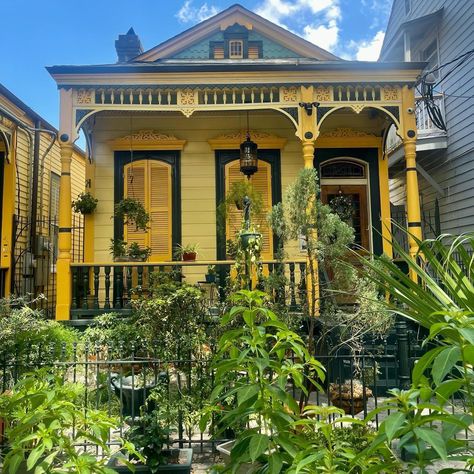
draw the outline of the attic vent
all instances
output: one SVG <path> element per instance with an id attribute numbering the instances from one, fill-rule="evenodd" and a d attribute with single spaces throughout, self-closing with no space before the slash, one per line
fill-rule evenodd
<path id="1" fill-rule="evenodd" d="M 251 59 L 258 59 L 259 57 L 259 47 L 257 46 L 250 46 L 249 44 L 248 51 L 248 58 Z"/>
<path id="2" fill-rule="evenodd" d="M 216 46 L 218 45 L 214 46 L 213 57 L 215 59 L 224 59 L 224 46 Z"/>

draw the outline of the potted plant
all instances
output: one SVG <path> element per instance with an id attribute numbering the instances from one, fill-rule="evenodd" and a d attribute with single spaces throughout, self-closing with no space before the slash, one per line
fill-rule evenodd
<path id="1" fill-rule="evenodd" d="M 197 250 L 198 246 L 197 244 L 193 244 L 183 245 L 178 244 L 174 251 L 174 255 L 177 260 L 188 261 L 195 261 L 198 254 Z"/>
<path id="2" fill-rule="evenodd" d="M 76 200 L 72 202 L 72 207 L 74 212 L 83 214 L 84 215 L 88 214 L 92 214 L 95 210 L 97 206 L 98 200 L 94 198 L 90 192 L 83 192 L 78 195 Z"/>
<path id="3" fill-rule="evenodd" d="M 146 261 L 149 257 L 151 254 L 151 248 L 147 247 L 141 248 L 137 242 L 132 242 L 128 247 L 128 251 L 127 253 L 130 260 L 131 261 Z"/>
<path id="4" fill-rule="evenodd" d="M 126 224 L 134 224 L 137 230 L 147 231 L 148 225 L 150 218 L 143 205 L 140 201 L 134 198 L 125 198 L 115 204 L 114 216 L 122 220 Z"/>
<path id="5" fill-rule="evenodd" d="M 116 239 L 111 239 L 111 243 L 109 249 L 111 254 L 116 262 L 121 262 L 128 261 L 127 248 L 127 243 L 122 239 L 118 238 Z"/>
<path id="6" fill-rule="evenodd" d="M 134 472 L 149 473 L 172 472 L 175 474 L 191 474 L 192 454 L 193 450 L 191 448 L 177 449 L 164 449 L 165 445 L 170 443 L 170 435 L 173 430 L 167 426 L 167 421 L 160 410 L 155 409 L 144 414 L 135 422 L 126 435 L 126 439 L 133 444 L 142 459 L 135 456 L 131 456 L 129 461 L 133 464 Z M 112 457 L 107 465 L 119 473 L 127 473 L 132 472 L 128 466 L 123 464 L 123 460 L 116 457 Z"/>
<path id="7" fill-rule="evenodd" d="M 252 246 L 257 246 L 261 249 L 261 240 L 262 234 L 258 233 L 255 229 L 244 229 L 240 231 L 239 236 L 243 250 L 247 250 Z"/>
<path id="8" fill-rule="evenodd" d="M 217 222 L 219 232 L 225 235 L 226 231 L 226 225 L 229 215 L 236 209 L 240 211 L 244 210 L 244 200 L 246 196 L 252 201 L 251 214 L 251 218 L 252 220 L 261 224 L 265 222 L 265 209 L 262 194 L 247 180 L 243 180 L 232 183 L 229 188 L 223 201 L 217 206 Z"/>
<path id="9" fill-rule="evenodd" d="M 208 265 L 207 272 L 205 276 L 206 282 L 209 283 L 213 283 L 215 282 L 216 274 L 216 266 L 214 265 Z"/>

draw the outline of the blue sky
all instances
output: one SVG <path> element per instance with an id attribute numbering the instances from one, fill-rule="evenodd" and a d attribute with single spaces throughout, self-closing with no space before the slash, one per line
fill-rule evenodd
<path id="1" fill-rule="evenodd" d="M 65 0 L 1 0 L 2 25 L 0 29 L 0 82 L 54 126 L 58 126 L 58 94 L 54 82 L 44 68 L 46 65 L 115 63 L 116 59 L 114 40 L 133 26 L 146 50 L 235 3 L 227 0 Z M 281 25 L 322 47 L 346 59 L 376 60 L 379 52 L 391 7 L 392 0 L 240 0 L 240 4 Z"/>

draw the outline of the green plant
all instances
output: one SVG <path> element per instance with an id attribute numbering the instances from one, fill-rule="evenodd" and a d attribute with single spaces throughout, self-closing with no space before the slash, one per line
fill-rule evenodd
<path id="1" fill-rule="evenodd" d="M 144 261 L 148 259 L 151 254 L 151 248 L 147 247 L 143 248 L 141 248 L 137 242 L 131 242 L 133 243 L 129 244 L 127 253 L 128 255 L 131 259 L 140 260 Z"/>
<path id="2" fill-rule="evenodd" d="M 231 467 L 233 473 L 242 463 L 258 461 L 262 467 L 270 472 L 280 472 L 283 465 L 293 462 L 290 454 L 292 423 L 298 419 L 299 407 L 292 395 L 286 389 L 287 380 L 291 378 L 296 388 L 306 392 L 305 379 L 315 376 L 324 381 L 324 369 L 308 352 L 302 339 L 288 328 L 272 311 L 264 307 L 265 293 L 258 291 L 241 290 L 231 298 L 235 305 L 223 318 L 222 324 L 227 325 L 237 318 L 242 318 L 243 323 L 234 326 L 223 334 L 218 343 L 218 351 L 213 365 L 216 371 L 215 380 L 216 384 L 210 398 L 210 406 L 205 410 L 200 425 L 202 431 L 214 413 L 222 413 L 222 409 L 229 409 L 220 420 L 221 431 L 227 428 L 240 428 L 243 423 L 247 427 L 238 433 L 231 454 Z M 226 401 L 235 396 L 238 402 L 229 406 Z M 288 354 L 294 354 L 295 359 L 290 358 Z"/>
<path id="3" fill-rule="evenodd" d="M 91 325 L 86 328 L 83 335 L 83 343 L 88 347 L 88 351 L 92 353 L 106 348 L 108 352 L 108 359 L 116 358 L 120 360 L 131 355 L 139 349 L 143 355 L 153 351 L 152 346 L 145 328 L 137 322 L 135 315 L 129 316 L 124 316 L 117 313 L 107 313 L 102 315 L 95 317 Z"/>
<path id="4" fill-rule="evenodd" d="M 411 235 L 419 248 L 418 258 L 412 258 L 395 240 L 392 245 L 411 271 L 407 276 L 396 264 L 384 256 L 373 261 L 360 259 L 369 271 L 367 277 L 378 283 L 391 297 L 385 301 L 389 309 L 401 316 L 416 322 L 429 329 L 430 333 L 424 344 L 432 347 L 415 365 L 412 375 L 412 387 L 407 391 L 394 390 L 384 409 L 389 408 L 392 412 L 382 424 L 376 440 L 365 452 L 371 452 L 397 439 L 402 448 L 414 457 L 407 464 L 422 473 L 436 459 L 466 459 L 466 469 L 472 466 L 473 454 L 472 445 L 454 437 L 461 429 L 472 435 L 472 423 L 474 419 L 474 374 L 472 368 L 474 357 L 474 299 L 473 268 L 474 234 L 466 234 L 458 237 L 442 236 L 434 240 L 420 241 Z M 464 412 L 458 409 L 459 404 L 452 401 L 454 395 L 460 397 L 465 408 Z"/>
<path id="5" fill-rule="evenodd" d="M 198 255 L 198 244 L 191 244 L 183 245 L 179 244 L 175 247 L 174 251 L 174 255 L 175 259 L 180 260 L 182 260 L 185 254 L 193 254 Z"/>
<path id="6" fill-rule="evenodd" d="M 78 332 L 55 321 L 47 320 L 41 311 L 30 308 L 26 303 L 35 305 L 35 300 L 27 302 L 25 299 L 0 299 L 0 364 L 5 375 L 4 380 L 13 380 L 13 375 L 18 376 L 36 366 L 43 365 L 50 366 L 56 361 L 69 356 L 72 352 L 73 343 L 79 339 Z M 12 379 L 5 376 L 11 371 Z M 9 361 L 14 358 L 15 364 L 11 365 Z"/>
<path id="7" fill-rule="evenodd" d="M 113 257 L 116 258 L 125 257 L 127 254 L 127 243 L 122 239 L 116 238 L 118 239 L 111 239 L 111 243 L 109 247 L 110 252 Z"/>
<path id="8" fill-rule="evenodd" d="M 0 395 L 0 415 L 6 423 L 5 435 L 9 448 L 3 461 L 3 472 L 13 474 L 17 471 L 22 463 L 26 463 L 26 467 L 29 471 L 39 473 L 59 472 L 66 473 L 96 473 L 111 474 L 115 471 L 105 467 L 106 458 L 112 454 L 108 443 L 110 431 L 116 428 L 116 421 L 103 412 L 89 408 L 86 413 L 78 402 L 81 391 L 78 385 L 67 383 L 59 376 L 45 370 L 41 370 L 19 381 L 11 393 Z M 90 443 L 98 446 L 105 456 L 100 459 L 86 451 L 76 449 L 77 444 Z M 125 441 L 121 449 L 125 451 L 135 452 L 133 446 Z"/>
<path id="9" fill-rule="evenodd" d="M 385 447 L 377 452 L 360 456 L 360 453 L 370 446 L 377 434 L 374 430 L 365 425 L 363 421 L 349 417 L 341 418 L 342 412 L 335 407 L 315 406 L 310 405 L 305 407 L 302 418 L 294 423 L 295 431 L 292 439 L 294 446 L 292 467 L 285 472 L 294 474 L 299 472 L 312 474 L 327 473 L 363 474 L 377 470 L 388 473 L 406 472 L 401 470 L 401 465 L 396 459 L 389 448 Z"/>
<path id="10" fill-rule="evenodd" d="M 94 198 L 90 192 L 84 192 L 79 194 L 76 200 L 72 202 L 72 207 L 76 213 L 86 214 L 90 214 L 94 212 L 97 206 L 98 200 Z"/>
<path id="11" fill-rule="evenodd" d="M 264 223 L 265 217 L 264 204 L 262 194 L 253 186 L 252 182 L 244 178 L 243 180 L 232 183 L 222 202 L 217 206 L 217 216 L 218 232 L 225 236 L 226 224 L 229 216 L 234 209 L 243 210 L 244 206 L 243 200 L 246 196 L 249 197 L 252 202 L 251 215 L 251 220 L 258 223 Z"/>
<path id="12" fill-rule="evenodd" d="M 150 218 L 143 205 L 140 201 L 134 198 L 125 198 L 115 204 L 114 216 L 124 221 L 124 224 L 134 224 L 137 230 L 147 231 Z"/>
<path id="13" fill-rule="evenodd" d="M 354 230 L 339 218 L 339 216 L 332 212 L 330 207 L 322 204 L 319 198 L 319 188 L 317 182 L 317 173 L 315 169 L 302 169 L 295 182 L 287 188 L 283 202 L 274 206 L 269 216 L 269 222 L 275 234 L 280 240 L 280 244 L 284 245 L 289 240 L 299 240 L 302 236 L 306 243 L 306 253 L 308 264 L 309 287 L 308 292 L 309 302 L 306 311 L 310 317 L 308 344 L 310 352 L 313 353 L 314 325 L 320 306 L 318 281 L 319 277 L 318 269 L 315 263 L 317 262 L 320 268 L 324 267 L 334 269 L 339 266 L 338 261 L 347 253 L 349 245 L 354 241 Z M 342 273 L 343 269 L 338 270 Z"/>
<path id="14" fill-rule="evenodd" d="M 167 457 L 163 452 L 163 446 L 169 442 L 170 429 L 166 427 L 158 411 L 154 411 L 147 413 L 145 408 L 139 418 L 126 434 L 126 439 L 134 445 L 135 449 L 139 452 L 143 459 L 146 466 L 154 473 L 158 472 L 158 466 L 167 462 Z"/>
<path id="15" fill-rule="evenodd" d="M 165 360 L 176 360 L 186 358 L 191 354 L 196 354 L 201 344 L 205 343 L 206 339 L 205 330 L 203 322 L 204 306 L 203 292 L 200 288 L 183 283 L 169 280 L 162 284 L 155 285 L 150 289 L 151 297 L 139 299 L 134 304 L 134 311 L 137 325 L 143 328 L 147 334 L 147 338 L 151 341 L 161 341 L 156 348 L 156 356 Z"/>
<path id="16" fill-rule="evenodd" d="M 211 275 L 215 275 L 216 273 L 216 266 L 214 265 L 208 265 L 207 270 L 207 274 Z"/>

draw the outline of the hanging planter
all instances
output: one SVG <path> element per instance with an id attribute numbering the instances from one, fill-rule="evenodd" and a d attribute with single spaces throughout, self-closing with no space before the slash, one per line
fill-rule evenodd
<path id="1" fill-rule="evenodd" d="M 91 214 L 94 212 L 97 206 L 98 200 L 93 197 L 91 193 L 87 192 L 82 192 L 84 193 L 80 193 L 75 201 L 73 201 L 71 206 L 75 213 L 80 213 L 84 215 Z"/>
<path id="2" fill-rule="evenodd" d="M 139 230 L 145 231 L 148 229 L 148 225 L 150 218 L 143 205 L 139 200 L 132 198 L 125 198 L 115 204 L 114 216 L 124 221 L 124 224 L 135 224 L 137 232 Z"/>
<path id="3" fill-rule="evenodd" d="M 255 232 L 242 232 L 239 237 L 241 241 L 242 249 L 246 250 L 254 243 L 258 243 L 261 238 L 262 234 Z"/>

